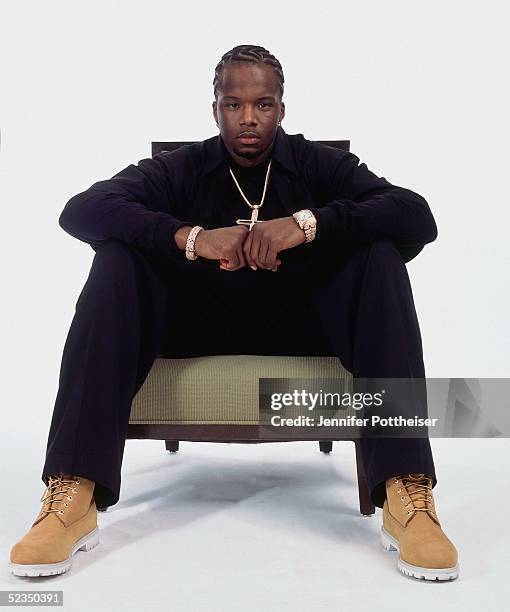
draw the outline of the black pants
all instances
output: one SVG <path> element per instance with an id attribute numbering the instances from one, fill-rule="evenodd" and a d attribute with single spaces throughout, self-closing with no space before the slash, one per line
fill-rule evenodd
<path id="1" fill-rule="evenodd" d="M 425 377 L 420 332 L 406 266 L 393 242 L 381 239 L 335 259 L 307 259 L 306 244 L 283 254 L 279 271 L 242 269 L 232 273 L 218 269 L 218 262 L 187 261 L 182 251 L 165 261 L 144 250 L 110 239 L 97 248 L 89 275 L 76 304 L 76 310 L 64 347 L 57 394 L 49 434 L 42 479 L 46 485 L 50 474 L 78 474 L 96 482 L 94 493 L 98 506 L 111 506 L 118 501 L 121 482 L 121 468 L 132 401 L 158 356 L 171 358 L 226 354 L 335 355 L 355 377 Z M 361 438 L 361 445 L 372 500 L 377 507 L 383 507 L 386 479 L 401 473 L 426 473 L 437 483 L 429 438 Z"/>

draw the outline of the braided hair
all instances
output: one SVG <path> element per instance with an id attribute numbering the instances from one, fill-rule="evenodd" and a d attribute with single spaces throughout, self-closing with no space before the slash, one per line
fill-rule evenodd
<path id="1" fill-rule="evenodd" d="M 280 98 L 283 98 L 284 88 L 284 77 L 282 67 L 280 63 L 268 50 L 263 47 L 254 45 L 239 45 L 224 54 L 215 69 L 215 74 L 213 82 L 214 95 L 217 100 L 218 91 L 222 86 L 222 78 L 224 67 L 237 62 L 249 62 L 261 64 L 265 64 L 271 66 L 276 73 L 278 77 L 280 93 Z"/>

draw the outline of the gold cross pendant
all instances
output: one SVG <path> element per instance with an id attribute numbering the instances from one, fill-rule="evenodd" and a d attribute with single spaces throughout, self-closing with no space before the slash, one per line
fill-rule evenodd
<path id="1" fill-rule="evenodd" d="M 250 232 L 252 228 L 255 223 L 259 223 L 264 221 L 257 219 L 258 215 L 258 206 L 252 209 L 251 219 L 238 219 L 237 218 L 236 223 L 240 225 L 249 225 Z"/>
<path id="2" fill-rule="evenodd" d="M 260 223 L 264 222 L 262 220 L 258 220 L 254 222 L 251 221 L 251 219 L 237 219 L 236 222 L 238 225 L 242 225 L 249 226 L 249 230 L 251 230 L 255 222 L 256 223 Z"/>

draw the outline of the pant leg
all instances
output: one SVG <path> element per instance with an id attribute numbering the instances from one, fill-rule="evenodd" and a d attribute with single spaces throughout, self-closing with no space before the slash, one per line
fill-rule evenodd
<path id="1" fill-rule="evenodd" d="M 337 355 L 344 367 L 355 377 L 378 378 L 425 378 L 421 336 L 408 274 L 404 261 L 391 240 L 378 240 L 351 252 L 330 266 L 311 266 L 304 274 L 295 294 L 289 293 L 289 312 L 271 332 L 271 351 L 281 351 L 272 354 L 304 355 L 309 354 Z M 385 480 L 400 473 L 424 473 L 432 477 L 434 487 L 437 481 L 429 438 L 359 438 L 372 499 L 375 505 L 382 508 L 385 496 Z"/>
<path id="2" fill-rule="evenodd" d="M 183 356 L 186 348 L 198 355 L 226 352 L 230 349 L 229 342 L 221 343 L 221 335 L 209 335 L 209 326 L 200 326 L 200 317 L 194 316 L 193 301 L 188 299 L 179 264 L 171 260 L 164 262 L 141 249 L 127 245 L 117 240 L 109 240 L 97 248 L 87 280 L 77 301 L 75 312 L 64 347 L 57 394 L 49 432 L 42 479 L 47 486 L 49 474 L 78 474 L 96 482 L 94 494 L 99 506 L 111 506 L 118 501 L 121 482 L 121 468 L 132 401 L 148 374 L 156 357 L 164 352 L 164 345 L 174 346 L 175 356 Z"/>
<path id="3" fill-rule="evenodd" d="M 264 280 L 252 271 L 242 270 L 232 273 L 221 270 L 211 262 L 189 262 L 183 257 L 161 259 L 143 250 L 112 239 L 97 247 L 89 275 L 76 304 L 75 312 L 63 350 L 58 389 L 49 431 L 42 480 L 47 486 L 48 476 L 58 474 L 78 474 L 95 481 L 94 496 L 99 506 L 112 506 L 119 500 L 121 481 L 121 469 L 132 400 L 141 387 L 157 357 L 178 358 L 225 354 L 250 354 L 253 344 L 273 308 L 263 290 Z"/>

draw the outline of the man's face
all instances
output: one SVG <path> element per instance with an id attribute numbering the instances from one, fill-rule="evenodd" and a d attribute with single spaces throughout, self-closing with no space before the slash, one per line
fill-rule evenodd
<path id="1" fill-rule="evenodd" d="M 221 136 L 229 153 L 239 165 L 252 166 L 263 162 L 271 155 L 272 147 L 278 127 L 278 121 L 282 120 L 285 114 L 285 105 L 280 99 L 278 77 L 272 68 L 266 65 L 243 62 L 225 67 L 222 79 L 222 87 L 218 92 L 218 100 L 213 102 L 213 115 L 219 126 Z M 244 132 L 252 132 L 258 137 L 251 140 L 244 140 L 239 136 Z"/>

